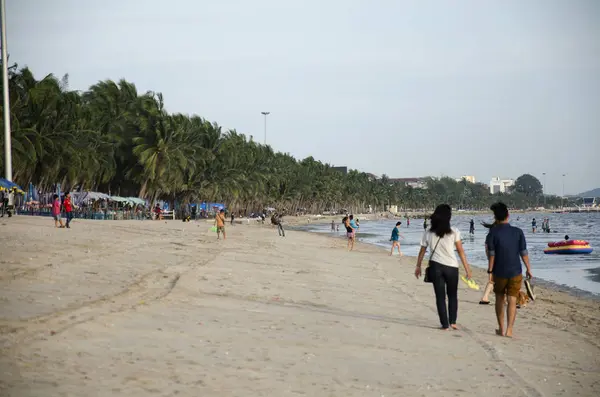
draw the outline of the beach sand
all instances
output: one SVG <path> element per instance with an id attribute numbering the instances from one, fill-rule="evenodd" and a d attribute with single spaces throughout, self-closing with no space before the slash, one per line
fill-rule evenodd
<path id="1" fill-rule="evenodd" d="M 413 277 L 415 258 L 390 257 L 379 248 L 358 244 L 356 252 L 346 252 L 344 240 L 290 230 L 285 238 L 278 238 L 276 229 L 258 224 L 227 226 L 228 240 L 217 242 L 207 222 L 151 221 L 74 221 L 72 230 L 54 229 L 52 219 L 21 216 L 0 220 L 1 345 L 0 396 L 480 396 L 600 396 L 600 303 L 537 287 L 538 300 L 519 310 L 514 340 L 493 335 L 496 324 L 492 306 L 478 306 L 480 293 L 459 285 L 459 331 L 440 332 L 431 285 Z M 477 272 L 478 281 L 483 285 L 484 272 Z"/>

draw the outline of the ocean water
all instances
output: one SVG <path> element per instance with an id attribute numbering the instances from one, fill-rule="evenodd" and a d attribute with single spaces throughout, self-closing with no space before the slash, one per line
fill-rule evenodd
<path id="1" fill-rule="evenodd" d="M 534 276 L 552 283 L 582 290 L 600 296 L 600 213 L 547 214 L 542 212 L 511 215 L 511 224 L 524 229 Z M 460 230 L 468 261 L 472 266 L 487 268 L 487 260 L 485 256 L 484 244 L 487 231 L 480 223 L 493 221 L 492 216 L 473 216 L 454 214 L 451 224 Z M 361 223 L 357 239 L 362 242 L 376 245 L 389 250 L 391 245 L 390 240 L 391 232 L 397 220 L 381 220 Z M 587 240 L 595 251 L 586 255 L 547 255 L 543 252 L 548 242 L 563 240 L 565 233 L 572 239 Z M 420 248 L 420 242 L 423 232 L 423 219 L 412 219 L 409 228 L 406 223 L 404 218 L 399 232 L 405 238 L 400 240 L 404 255 L 416 256 Z M 339 233 L 331 232 L 331 224 L 310 225 L 303 229 L 312 232 L 345 236 L 344 229 L 341 224 Z M 541 222 L 544 217 L 550 218 L 551 233 L 541 233 Z M 469 222 L 473 218 L 475 222 L 475 235 L 469 235 Z M 538 231 L 534 234 L 531 229 L 531 222 L 534 217 L 537 221 Z"/>

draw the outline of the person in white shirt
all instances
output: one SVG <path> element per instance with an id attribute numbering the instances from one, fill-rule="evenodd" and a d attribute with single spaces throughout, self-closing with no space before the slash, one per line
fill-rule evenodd
<path id="1" fill-rule="evenodd" d="M 428 247 L 432 253 L 429 262 L 429 273 L 435 292 L 437 309 L 442 329 L 446 330 L 450 328 L 458 329 L 456 324 L 458 308 L 457 289 L 458 289 L 459 267 L 455 252 L 457 251 L 467 274 L 467 278 L 471 279 L 471 271 L 461 241 L 459 230 L 451 226 L 451 207 L 445 203 L 437 207 L 431 217 L 431 228 L 425 232 L 421 240 L 421 247 L 418 257 L 415 275 L 418 279 L 422 273 L 421 268 L 424 257 Z M 446 294 L 448 298 L 448 308 L 446 308 Z"/>

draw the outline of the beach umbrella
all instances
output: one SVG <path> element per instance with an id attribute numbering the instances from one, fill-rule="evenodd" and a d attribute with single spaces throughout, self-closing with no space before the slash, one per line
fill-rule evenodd
<path id="1" fill-rule="evenodd" d="M 8 180 L 4 178 L 0 178 L 0 190 L 10 190 L 14 189 L 17 193 L 23 194 L 25 193 L 21 187 L 15 183 Z"/>

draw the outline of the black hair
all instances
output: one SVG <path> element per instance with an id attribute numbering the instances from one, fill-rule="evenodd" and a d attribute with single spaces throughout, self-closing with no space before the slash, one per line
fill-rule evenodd
<path id="1" fill-rule="evenodd" d="M 447 204 L 442 204 L 437 206 L 434 212 L 430 217 L 431 221 L 431 226 L 430 231 L 436 234 L 439 238 L 443 237 L 448 234 L 452 233 L 450 222 L 452 214 L 451 207 Z"/>
<path id="2" fill-rule="evenodd" d="M 348 219 L 348 218 L 346 215 L 344 218 L 343 216 L 342 223 L 345 223 Z"/>
<path id="3" fill-rule="evenodd" d="M 567 235 L 565 235 L 564 238 L 565 240 L 569 240 L 569 236 Z"/>
<path id="4" fill-rule="evenodd" d="M 500 222 L 504 221 L 508 218 L 509 214 L 508 208 L 505 204 L 501 202 L 498 202 L 493 204 L 490 208 L 494 214 L 494 216 L 495 220 Z"/>
<path id="5" fill-rule="evenodd" d="M 402 221 L 401 223 L 400 221 L 396 223 L 396 227 L 397 226 L 401 225 Z"/>
<path id="6" fill-rule="evenodd" d="M 59 198 L 60 197 L 56 194 L 53 195 L 53 200 L 55 200 Z"/>
<path id="7" fill-rule="evenodd" d="M 69 190 L 68 192 L 67 190 L 64 194 L 65 197 L 70 194 Z"/>
<path id="8" fill-rule="evenodd" d="M 352 214 L 350 216 L 349 214 L 349 219 L 353 220 L 354 218 Z"/>

